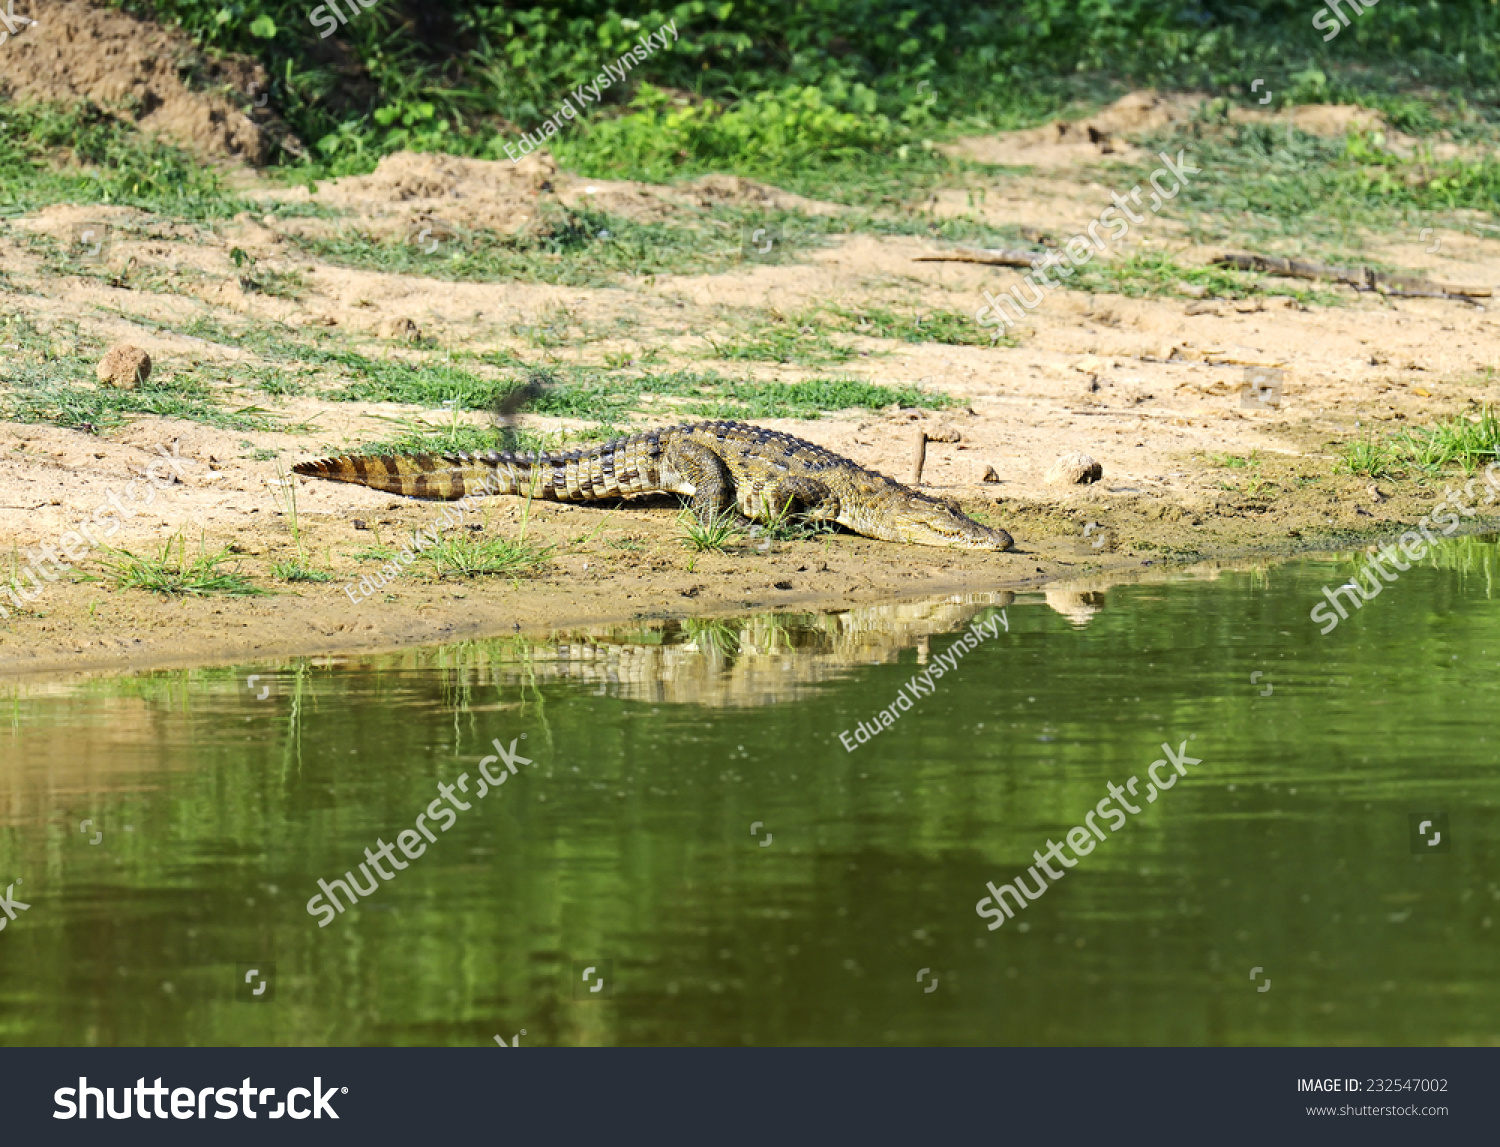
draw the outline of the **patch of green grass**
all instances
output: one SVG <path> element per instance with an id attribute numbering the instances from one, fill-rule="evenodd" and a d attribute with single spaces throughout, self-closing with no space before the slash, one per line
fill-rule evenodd
<path id="1" fill-rule="evenodd" d="M 1469 209 L 1492 213 L 1500 190 L 1500 162 L 1487 155 L 1434 162 L 1430 156 L 1400 157 L 1388 149 L 1381 133 L 1353 131 L 1343 138 L 1319 136 L 1284 125 L 1227 123 L 1228 101 L 1212 101 L 1201 110 L 1197 121 L 1142 141 L 1151 151 L 1186 152 L 1189 163 L 1202 169 L 1167 210 L 1186 221 L 1191 239 L 1197 243 L 1249 242 L 1261 253 L 1284 253 L 1300 258 L 1347 262 L 1353 257 L 1364 262 L 1370 230 L 1407 231 L 1414 238 L 1433 212 Z M 1130 170 L 1146 193 L 1149 167 Z M 1493 146 L 1493 129 L 1485 133 Z"/>
<path id="2" fill-rule="evenodd" d="M 0 391 L 0 420 L 25 423 L 45 423 L 71 429 L 101 430 L 115 427 L 135 413 L 183 419 L 225 429 L 262 430 L 270 427 L 269 413 L 254 406 L 226 410 L 208 388 L 184 372 L 168 379 L 154 376 L 131 392 L 104 388 L 81 381 L 90 372 L 84 364 L 65 370 L 49 369 L 47 364 L 30 363 L 19 361 Z"/>
<path id="3" fill-rule="evenodd" d="M 1411 470 L 1435 474 L 1455 465 L 1467 474 L 1500 458 L 1500 421 L 1491 407 L 1486 406 L 1476 415 L 1460 414 L 1438 422 L 1431 429 L 1416 428 L 1397 432 L 1384 439 L 1365 437 L 1340 447 L 1336 471 L 1372 477 L 1394 477 Z"/>
<path id="4" fill-rule="evenodd" d="M 1193 266 L 1178 263 L 1170 253 L 1159 250 L 1134 250 L 1123 258 L 1094 260 L 1084 267 L 1075 269 L 1070 278 L 1057 277 L 1067 288 L 1102 293 L 1115 293 L 1130 297 L 1163 297 L 1239 299 L 1263 293 L 1291 296 L 1301 302 L 1328 305 L 1345 305 L 1352 296 L 1328 289 L 1286 285 L 1286 280 L 1278 280 L 1274 289 L 1267 289 L 1267 275 L 1208 265 Z"/>
<path id="5" fill-rule="evenodd" d="M 307 567 L 298 560 L 286 560 L 273 563 L 271 570 L 273 576 L 279 580 L 289 582 L 314 582 L 319 583 L 332 581 L 334 576 L 330 572 Z"/>
<path id="6" fill-rule="evenodd" d="M 807 540 L 823 534 L 836 532 L 834 525 L 823 521 L 811 521 L 793 514 L 788 505 L 782 505 L 748 530 L 749 536 L 753 538 L 763 538 L 772 541 L 794 541 Z"/>
<path id="7" fill-rule="evenodd" d="M 513 577 L 527 576 L 537 572 L 552 558 L 553 548 L 526 540 L 523 529 L 520 538 L 488 537 L 461 531 L 445 537 L 421 552 L 416 559 L 426 565 L 436 577 L 471 577 L 491 575 Z"/>
<path id="8" fill-rule="evenodd" d="M 1477 416 L 1457 415 L 1436 424 L 1430 429 L 1415 429 L 1402 432 L 1393 438 L 1395 449 L 1412 465 L 1422 470 L 1437 471 L 1455 464 L 1467 473 L 1500 458 L 1500 423 L 1491 407 L 1486 406 Z"/>
<path id="9" fill-rule="evenodd" d="M 372 359 L 351 351 L 332 353 L 330 360 L 346 370 L 352 377 L 351 381 L 324 396 L 333 401 L 390 402 L 436 407 L 451 403 L 457 409 L 477 410 L 491 408 L 512 389 L 513 384 L 504 379 L 484 377 L 445 361 L 424 356 L 407 358 Z"/>
<path id="10" fill-rule="evenodd" d="M 348 453 L 391 455 L 509 452 L 528 454 L 539 451 L 545 453 L 574 449 L 580 446 L 621 436 L 627 432 L 610 423 L 551 431 L 515 430 L 463 422 L 439 429 L 413 420 L 402 423 L 402 429 L 397 435 L 353 448 L 343 444 L 324 446 L 325 452 L 339 454 Z"/>
<path id="11" fill-rule="evenodd" d="M 1236 456 L 1228 454 L 1211 454 L 1206 455 L 1207 461 L 1216 466 L 1234 469 L 1259 466 L 1259 459 L 1255 454 L 1245 457 Z"/>
<path id="12" fill-rule="evenodd" d="M 773 312 L 767 320 L 751 324 L 749 329 L 737 337 L 719 340 L 707 335 L 703 336 L 713 351 L 712 358 L 730 361 L 751 361 L 783 363 L 810 366 L 844 363 L 857 356 L 858 352 L 853 348 L 834 342 L 814 314 L 801 317 L 789 317 Z"/>
<path id="13" fill-rule="evenodd" d="M 724 552 L 731 540 L 743 533 L 732 512 L 716 515 L 704 522 L 690 509 L 685 509 L 679 516 L 678 520 L 683 532 L 682 543 L 698 552 Z"/>
<path id="14" fill-rule="evenodd" d="M 234 567 L 221 569 L 231 558 L 228 546 L 210 555 L 200 542 L 200 553 L 190 561 L 186 556 L 185 539 L 180 532 L 165 542 L 160 555 L 142 557 L 128 551 L 101 545 L 102 556 L 96 559 L 116 588 L 137 588 L 173 596 L 198 596 L 221 595 L 236 597 L 262 595 L 268 591 L 254 585 Z M 179 550 L 174 564 L 171 552 L 174 541 Z"/>
<path id="15" fill-rule="evenodd" d="M 956 404 L 949 396 L 909 386 L 888 386 L 855 379 L 812 379 L 793 383 L 746 380 L 724 380 L 714 387 L 709 396 L 692 408 L 694 413 L 703 418 L 741 419 L 796 418 L 814 420 L 825 412 L 854 408 L 877 409 L 892 406 L 944 409 Z"/>
<path id="16" fill-rule="evenodd" d="M 705 273 L 725 269 L 739 263 L 741 246 L 738 233 L 726 228 L 635 222 L 588 208 L 549 211 L 534 230 L 508 236 L 482 230 L 461 231 L 440 241 L 433 251 L 430 243 L 403 239 L 381 239 L 356 231 L 329 237 L 301 237 L 294 240 L 306 253 L 334 264 L 364 270 L 424 276 L 451 281 L 544 283 L 580 287 L 610 286 L 626 276 Z"/>
<path id="17" fill-rule="evenodd" d="M 397 557 L 398 551 L 377 543 L 376 545 L 364 547 L 350 554 L 351 559 L 358 562 L 376 562 L 385 563 Z"/>
<path id="18" fill-rule="evenodd" d="M 1339 450 L 1339 455 L 1334 471 L 1375 478 L 1388 477 L 1393 474 L 1397 464 L 1397 452 L 1388 444 L 1369 437 L 1365 437 L 1343 445 Z"/>
<path id="19" fill-rule="evenodd" d="M 225 219 L 254 205 L 227 191 L 215 169 L 182 150 L 140 132 L 90 101 L 69 107 L 29 102 L 0 104 L 0 213 L 32 212 L 52 203 L 120 204 L 185 219 Z"/>
<path id="20" fill-rule="evenodd" d="M 941 309 L 917 308 L 901 313 L 874 306 L 848 308 L 833 306 L 824 308 L 834 316 L 839 329 L 872 338 L 891 339 L 911 343 L 938 343 L 952 345 L 989 346 L 994 341 L 989 332 L 979 326 L 970 315 Z M 1014 345 L 1014 340 L 1006 336 L 1000 340 L 1003 345 Z"/>

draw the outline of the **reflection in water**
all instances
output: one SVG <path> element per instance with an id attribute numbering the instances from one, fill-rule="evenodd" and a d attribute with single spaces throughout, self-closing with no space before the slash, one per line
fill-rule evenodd
<path id="1" fill-rule="evenodd" d="M 1118 586 L 1092 580 L 1033 594 L 977 594 L 823 614 L 778 614 L 462 643 L 382 656 L 12 687 L 0 761 L 0 887 L 23 904 L 0 932 L 0 1026 L 14 1044 L 464 1044 L 478 1047 L 526 1029 L 523 1045 L 639 1043 L 1489 1043 L 1500 1039 L 1500 992 L 1493 975 L 1500 904 L 1500 785 L 1490 744 L 1500 687 L 1493 539 L 1445 545 L 1326 638 L 1308 616 L 1323 586 L 1347 578 L 1353 559 L 1189 571 Z M 1079 826 L 1105 790 L 1189 737 L 1200 764 L 1002 928 L 989 931 L 974 902 L 1035 866 L 1036 847 Z M 448 825 L 430 818 L 422 853 L 321 929 L 307 906 L 320 884 L 419 827 L 444 785 L 472 807 Z M 1007 621 L 877 737 L 849 751 L 837 735 L 889 703 L 915 674 L 947 658 L 959 634 L 1007 609 Z M 451 787 L 486 755 L 522 736 L 527 765 L 481 800 Z M 235 986 L 249 966 L 275 978 L 259 998 Z M 1441 823 L 1445 850 L 1433 852 L 1421 822 Z M 588 968 L 609 990 L 579 990 Z"/>

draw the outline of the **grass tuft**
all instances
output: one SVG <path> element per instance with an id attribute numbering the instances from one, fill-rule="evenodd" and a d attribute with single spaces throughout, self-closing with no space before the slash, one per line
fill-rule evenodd
<path id="1" fill-rule="evenodd" d="M 683 544 L 699 552 L 724 552 L 730 540 L 744 532 L 731 513 L 715 515 L 706 522 L 702 521 L 690 510 L 684 510 L 678 519 L 684 530 Z"/>
<path id="2" fill-rule="evenodd" d="M 228 546 L 210 555 L 200 542 L 200 554 L 189 562 L 186 555 L 185 539 L 180 532 L 165 543 L 157 557 L 141 557 L 129 551 L 100 546 L 104 554 L 98 561 L 116 588 L 137 588 L 173 596 L 206 596 L 210 595 L 243 596 L 264 595 L 267 591 L 254 585 L 235 568 L 220 568 L 231 558 Z M 174 541 L 178 547 L 177 560 L 173 562 L 171 552 Z"/>
<path id="3" fill-rule="evenodd" d="M 529 541 L 525 538 L 483 537 L 465 532 L 457 532 L 424 549 L 416 559 L 426 564 L 436 577 L 472 577 L 489 575 L 515 577 L 528 576 L 535 573 L 552 558 L 553 547 Z"/>

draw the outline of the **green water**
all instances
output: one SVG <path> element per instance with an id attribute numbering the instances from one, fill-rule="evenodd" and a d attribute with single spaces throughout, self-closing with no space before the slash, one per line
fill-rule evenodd
<path id="1" fill-rule="evenodd" d="M 1324 637 L 1307 614 L 1354 566 L 1332 560 L 1190 575 L 1078 595 L 975 595 L 822 615 L 774 614 L 709 624 L 655 623 L 544 642 L 502 639 L 375 657 L 6 687 L 9 727 L 0 729 L 0 887 L 25 904 L 0 932 L 0 1043 L 72 1045 L 409 1044 L 706 1044 L 1468 1044 L 1500 1041 L 1500 779 L 1496 765 L 1500 624 L 1494 539 L 1450 543 Z M 997 931 L 975 912 L 987 881 L 1010 881 L 1119 785 L 1186 740 L 1198 764 Z M 308 899 L 406 829 L 426 851 L 322 928 Z M 996 628 L 886 730 L 850 753 L 838 735 L 876 717 L 974 621 Z M 478 763 L 496 738 L 533 761 L 479 800 Z M 1447 816 L 1445 850 L 1412 839 L 1412 814 Z M 470 776 L 448 831 L 428 808 L 463 772 Z"/>

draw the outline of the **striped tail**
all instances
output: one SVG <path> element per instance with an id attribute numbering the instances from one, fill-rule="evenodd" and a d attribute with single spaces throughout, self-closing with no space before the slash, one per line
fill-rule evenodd
<path id="1" fill-rule="evenodd" d="M 663 446 L 653 433 L 617 439 L 586 450 L 562 454 L 521 455 L 508 453 L 383 456 L 350 456 L 300 463 L 292 467 L 296 474 L 328 480 L 352 483 L 399 495 L 423 499 L 456 500 L 470 495 L 515 494 L 556 501 L 581 501 L 660 491 L 658 462 Z"/>

